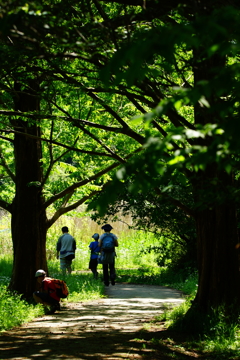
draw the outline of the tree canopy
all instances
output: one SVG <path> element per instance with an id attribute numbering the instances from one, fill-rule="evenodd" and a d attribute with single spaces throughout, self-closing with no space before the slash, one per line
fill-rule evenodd
<path id="1" fill-rule="evenodd" d="M 2 14 L 0 20 L 1 41 L 0 100 L 1 127 L 0 131 L 1 163 L 1 206 L 13 213 L 14 254 L 20 253 L 21 242 L 16 233 L 24 218 L 17 219 L 16 214 L 23 213 L 39 204 L 35 216 L 29 216 L 28 223 L 36 223 L 37 215 L 41 214 L 41 220 L 27 236 L 34 252 L 42 249 L 40 257 L 44 258 L 44 244 L 34 246 L 30 238 L 45 224 L 45 231 L 62 214 L 91 198 L 104 189 L 108 194 L 108 202 L 115 202 L 124 186 L 132 197 L 149 194 L 160 204 L 167 202 L 173 207 L 181 209 L 183 218 L 192 217 L 196 225 L 199 275 L 199 289 L 195 303 L 202 309 L 225 304 L 227 308 L 234 302 L 240 303 L 238 245 L 237 211 L 239 200 L 238 174 L 239 166 L 238 118 L 239 114 L 239 6 L 237 1 L 170 1 L 166 2 L 129 0 L 115 1 L 50 1 L 14 2 L 7 0 L 1 6 Z M 93 202 L 92 207 L 104 210 L 107 200 Z M 37 256 L 30 266 L 32 271 L 37 264 L 47 265 Z M 55 207 L 54 215 L 47 219 L 46 209 Z M 186 197 L 176 190 L 179 186 L 185 187 Z M 112 181 L 112 170 L 121 165 L 119 169 Z M 42 234 L 35 244 L 41 244 Z M 16 277 L 11 286 L 16 289 Z"/>

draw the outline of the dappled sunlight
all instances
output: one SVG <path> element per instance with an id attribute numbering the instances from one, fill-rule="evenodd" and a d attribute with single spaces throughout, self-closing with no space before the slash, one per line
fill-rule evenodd
<path id="1" fill-rule="evenodd" d="M 38 357 L 42 359 L 55 359 L 59 358 L 74 359 L 125 359 L 130 358 L 141 359 L 152 350 L 148 348 L 139 349 L 137 338 L 144 332 L 152 333 L 148 330 L 143 330 L 144 323 L 163 311 L 168 306 L 180 303 L 184 300 L 180 292 L 162 287 L 151 286 L 116 284 L 116 286 L 107 288 L 108 298 L 82 303 L 64 303 L 63 310 L 52 315 L 46 315 L 11 331 L 6 332 L 0 337 L 1 359 L 33 359 Z"/>

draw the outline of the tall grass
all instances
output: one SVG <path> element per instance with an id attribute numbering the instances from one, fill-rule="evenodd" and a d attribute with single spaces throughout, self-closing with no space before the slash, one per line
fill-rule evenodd
<path id="1" fill-rule="evenodd" d="M 0 283 L 1 285 L 5 285 L 7 286 L 9 284 L 12 271 L 12 256 L 8 254 L 6 255 L 2 254 L 0 257 Z"/>
<path id="2" fill-rule="evenodd" d="M 56 258 L 56 244 L 59 237 L 62 233 L 60 229 L 64 226 L 68 226 L 70 234 L 75 237 L 77 244 L 76 257 L 73 263 L 73 270 L 88 270 L 90 254 L 89 247 L 90 242 L 93 241 L 92 236 L 96 232 L 101 235 L 103 231 L 99 225 L 83 212 L 78 211 L 74 213 L 75 216 L 66 215 L 59 218 L 57 222 L 48 230 L 46 247 L 47 251 L 47 261 L 53 265 L 59 262 Z M 148 246 L 157 246 L 159 241 L 153 234 L 140 231 L 129 230 L 127 225 L 121 223 L 113 224 L 112 224 L 114 228 L 112 232 L 118 236 L 119 246 L 116 250 L 117 255 L 116 260 L 116 266 L 122 269 L 135 268 L 147 266 L 155 266 L 157 255 L 153 252 L 145 254 L 144 251 Z M 12 245 L 10 229 L 10 217 L 7 215 L 0 218 L 0 246 L 4 255 L 12 256 Z"/>
<path id="3" fill-rule="evenodd" d="M 0 211 L 0 242 L 1 256 L 4 255 L 4 256 L 9 255 L 7 256 L 12 256 L 13 246 L 12 248 L 11 229 L 10 220 L 10 216 Z"/>
<path id="4" fill-rule="evenodd" d="M 96 232 L 101 235 L 103 231 L 98 225 L 87 218 L 75 219 L 67 217 L 63 217 L 49 229 L 47 236 L 47 259 L 53 263 L 57 262 L 56 257 L 56 243 L 58 238 L 61 234 L 61 227 L 65 225 L 69 227 L 69 233 L 75 237 L 77 244 L 77 248 L 74 261 L 73 262 L 73 270 L 87 270 L 88 268 L 90 256 L 89 245 L 92 240 L 93 242 L 92 235 Z M 123 268 L 135 268 L 146 265 L 155 265 L 156 254 L 153 252 L 147 254 L 143 254 L 143 249 L 151 245 L 157 245 L 159 240 L 151 233 L 147 233 L 140 231 L 128 230 L 127 226 L 123 225 L 117 227 L 113 224 L 114 228 L 112 232 L 118 236 L 119 247 L 116 250 L 117 255 L 116 260 L 116 267 Z M 75 220 L 79 220 L 77 224 Z"/>

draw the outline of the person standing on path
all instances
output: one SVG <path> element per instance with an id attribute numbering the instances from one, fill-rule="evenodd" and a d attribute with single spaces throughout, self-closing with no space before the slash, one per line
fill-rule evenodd
<path id="1" fill-rule="evenodd" d="M 72 266 L 72 261 L 75 257 L 76 244 L 76 240 L 68 233 L 69 231 L 68 227 L 64 226 L 63 228 L 62 226 L 62 232 L 64 234 L 60 236 L 57 243 L 57 259 L 60 259 L 60 268 L 61 268 L 64 275 L 66 274 L 66 269 L 69 275 L 72 271 L 71 264 Z"/>
<path id="2" fill-rule="evenodd" d="M 99 235 L 100 234 L 96 233 L 91 237 L 96 241 L 92 241 L 89 246 L 89 248 L 91 251 L 89 266 L 89 270 L 90 268 L 92 272 L 95 279 L 97 279 L 98 275 L 97 269 L 98 263 L 98 256 L 100 252 L 100 248 L 98 244 Z"/>
<path id="3" fill-rule="evenodd" d="M 49 313 L 53 314 L 56 310 L 60 310 L 60 299 L 56 291 L 56 287 L 54 283 L 50 277 L 46 277 L 46 273 L 44 270 L 40 269 L 35 273 L 35 278 L 37 278 L 37 282 L 40 287 L 40 290 L 33 293 L 33 297 L 36 302 L 39 303 L 43 304 L 44 307 L 50 306 L 50 310 Z"/>
<path id="4" fill-rule="evenodd" d="M 112 285 L 115 285 L 116 272 L 115 271 L 115 258 L 116 254 L 115 251 L 115 247 L 118 247 L 118 243 L 117 236 L 114 234 L 110 233 L 113 228 L 110 224 L 106 224 L 100 229 L 103 229 L 105 233 L 101 235 L 99 241 L 99 245 L 101 253 L 101 259 L 103 267 L 103 274 L 104 284 L 109 287 L 109 271 L 110 273 L 110 280 Z"/>

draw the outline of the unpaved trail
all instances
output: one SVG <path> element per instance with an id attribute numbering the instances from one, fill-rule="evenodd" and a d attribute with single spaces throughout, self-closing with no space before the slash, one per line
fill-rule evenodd
<path id="1" fill-rule="evenodd" d="M 176 290 L 158 286 L 142 285 L 117 284 L 106 288 L 107 298 L 84 303 L 67 303 L 61 312 L 57 312 L 53 315 L 47 315 L 36 319 L 32 322 L 3 333 L 0 337 L 0 360 L 6 359 L 10 360 L 51 359 L 64 359 L 95 360 L 106 359 L 110 360 L 137 359 L 165 359 L 165 357 L 158 357 L 149 349 L 144 348 L 139 351 L 139 339 L 142 333 L 148 333 L 150 339 L 155 336 L 154 328 L 144 328 L 144 324 L 163 311 L 167 306 L 180 304 L 184 300 L 182 294 Z"/>

